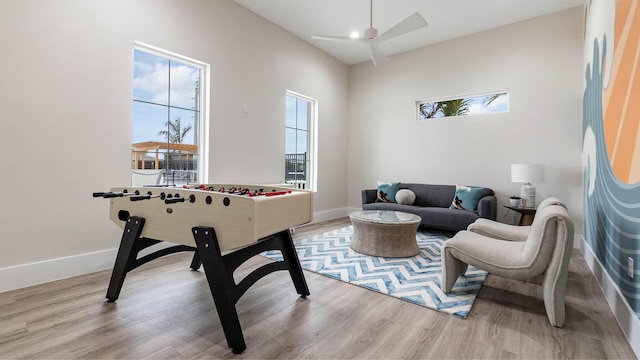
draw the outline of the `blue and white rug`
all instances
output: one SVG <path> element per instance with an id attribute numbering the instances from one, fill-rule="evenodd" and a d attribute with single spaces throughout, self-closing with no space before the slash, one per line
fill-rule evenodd
<path id="1" fill-rule="evenodd" d="M 430 308 L 454 315 L 461 318 L 466 318 L 477 295 L 488 273 L 470 266 L 465 275 L 459 278 L 450 294 L 444 294 L 440 287 L 440 276 L 442 271 L 440 250 L 442 243 L 449 237 L 436 233 L 418 232 L 416 236 L 420 254 L 409 258 L 386 258 L 364 255 L 352 250 L 349 246 L 354 229 L 350 226 L 314 236 L 309 238 L 295 241 L 295 246 L 303 269 L 309 270 L 329 277 L 360 286 Z M 266 252 L 263 255 L 274 260 L 283 260 L 279 250 Z"/>

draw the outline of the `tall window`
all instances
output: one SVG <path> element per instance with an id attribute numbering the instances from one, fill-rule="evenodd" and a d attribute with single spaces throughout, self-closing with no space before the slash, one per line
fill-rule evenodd
<path id="1" fill-rule="evenodd" d="M 202 154 L 207 134 L 205 120 L 203 102 L 207 79 L 206 74 L 208 66 L 203 63 L 147 46 L 137 45 L 134 51 L 133 108 L 132 170 L 132 186 L 151 185 L 174 185 L 204 182 L 205 164 Z"/>
<path id="2" fill-rule="evenodd" d="M 315 150 L 314 131 L 316 111 L 316 100 L 307 97 L 302 95 L 287 91 L 286 96 L 286 109 L 285 164 L 285 182 L 302 189 L 315 189 Z"/>

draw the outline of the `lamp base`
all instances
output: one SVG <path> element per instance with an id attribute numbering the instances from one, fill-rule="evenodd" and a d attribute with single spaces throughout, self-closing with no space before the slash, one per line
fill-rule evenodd
<path id="1" fill-rule="evenodd" d="M 535 187 L 528 183 L 526 183 L 522 185 L 520 195 L 522 199 L 522 206 L 526 208 L 534 208 L 536 203 L 535 200 Z"/>

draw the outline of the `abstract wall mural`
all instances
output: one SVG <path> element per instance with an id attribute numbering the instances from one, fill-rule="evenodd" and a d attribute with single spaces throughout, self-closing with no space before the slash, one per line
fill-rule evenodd
<path id="1" fill-rule="evenodd" d="M 585 76 L 583 108 L 583 148 L 585 237 L 588 244 L 635 313 L 640 317 L 640 271 L 636 270 L 640 264 L 640 0 L 587 0 L 585 7 L 584 72 Z M 633 278 L 628 275 L 629 257 L 634 261 Z"/>

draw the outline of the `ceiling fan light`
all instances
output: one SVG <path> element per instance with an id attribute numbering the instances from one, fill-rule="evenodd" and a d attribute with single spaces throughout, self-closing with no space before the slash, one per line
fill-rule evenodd
<path id="1" fill-rule="evenodd" d="M 359 38 L 359 33 L 355 31 L 350 34 L 350 38 L 355 39 Z"/>

